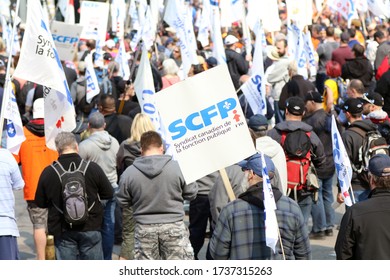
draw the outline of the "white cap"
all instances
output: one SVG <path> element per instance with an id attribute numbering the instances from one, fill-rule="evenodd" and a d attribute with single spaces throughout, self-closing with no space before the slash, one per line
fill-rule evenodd
<path id="1" fill-rule="evenodd" d="M 106 41 L 105 44 L 107 47 L 111 49 L 115 47 L 115 43 L 114 40 L 110 39 Z"/>
<path id="2" fill-rule="evenodd" d="M 33 104 L 33 119 L 44 118 L 44 98 L 39 98 L 35 100 Z"/>
<path id="3" fill-rule="evenodd" d="M 232 45 L 238 42 L 238 40 L 235 36 L 231 35 L 227 35 L 225 39 L 224 40 L 224 44 L 227 45 Z"/>

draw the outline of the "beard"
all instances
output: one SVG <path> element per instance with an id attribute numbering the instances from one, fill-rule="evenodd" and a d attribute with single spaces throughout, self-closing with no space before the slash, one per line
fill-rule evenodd
<path id="1" fill-rule="evenodd" d="M 248 180 L 249 176 L 248 172 L 245 172 L 243 179 L 242 179 L 240 184 L 242 188 L 243 192 L 246 192 L 247 190 L 250 186 Z"/>

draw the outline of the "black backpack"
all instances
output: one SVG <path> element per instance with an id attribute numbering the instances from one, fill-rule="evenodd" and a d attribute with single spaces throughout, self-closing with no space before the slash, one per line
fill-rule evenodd
<path id="1" fill-rule="evenodd" d="M 88 208 L 88 200 L 85 181 L 85 173 L 90 162 L 91 161 L 82 160 L 77 170 L 74 162 L 71 163 L 68 170 L 65 170 L 61 164 L 57 160 L 51 165 L 58 175 L 62 185 L 62 194 L 63 204 L 62 211 L 55 203 L 54 206 L 60 213 L 64 215 L 65 220 L 70 226 L 70 227 L 83 224 L 87 221 L 90 209 L 94 206 L 95 202 Z"/>

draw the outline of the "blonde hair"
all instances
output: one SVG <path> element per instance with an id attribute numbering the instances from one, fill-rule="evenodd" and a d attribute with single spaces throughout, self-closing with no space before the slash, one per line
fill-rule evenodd
<path id="1" fill-rule="evenodd" d="M 139 142 L 143 133 L 149 131 L 155 131 L 156 129 L 149 116 L 143 113 L 138 113 L 133 120 L 130 132 L 130 137 L 128 140 L 128 142 L 136 141 Z"/>

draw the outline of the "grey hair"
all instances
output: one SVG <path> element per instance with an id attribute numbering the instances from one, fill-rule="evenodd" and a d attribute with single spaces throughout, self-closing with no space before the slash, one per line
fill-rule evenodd
<path id="1" fill-rule="evenodd" d="M 174 60 L 170 58 L 166 59 L 165 59 L 162 64 L 163 68 L 164 75 L 170 74 L 171 75 L 176 75 L 179 70 L 179 68 Z"/>
<path id="2" fill-rule="evenodd" d="M 67 132 L 63 131 L 58 134 L 55 139 L 55 145 L 57 150 L 60 156 L 66 149 L 72 149 L 76 150 L 77 148 L 77 141 L 75 135 L 71 132 Z"/>
<path id="3" fill-rule="evenodd" d="M 105 124 L 105 120 L 103 114 L 102 114 L 99 112 L 95 112 L 89 116 L 89 124 L 90 128 L 96 129 L 103 128 Z"/>

